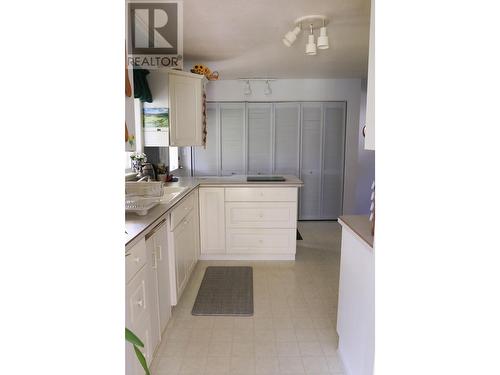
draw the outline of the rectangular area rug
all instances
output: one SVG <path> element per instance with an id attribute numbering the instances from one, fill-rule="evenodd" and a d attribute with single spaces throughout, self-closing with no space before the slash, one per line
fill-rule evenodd
<path id="1" fill-rule="evenodd" d="M 254 312 L 253 301 L 253 272 L 252 267 L 234 266 L 208 266 L 206 270 L 195 301 L 192 311 L 192 315 L 225 316 L 252 316 Z"/>

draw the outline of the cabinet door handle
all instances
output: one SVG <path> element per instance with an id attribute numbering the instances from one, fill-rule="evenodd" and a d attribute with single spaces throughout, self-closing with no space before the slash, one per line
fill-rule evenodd
<path id="1" fill-rule="evenodd" d="M 153 264 L 152 268 L 155 269 L 157 269 L 157 262 L 156 251 L 153 251 Z"/>
<path id="2" fill-rule="evenodd" d="M 144 303 L 142 299 L 140 301 L 139 299 L 136 303 L 138 306 L 143 307 Z"/>
<path id="3" fill-rule="evenodd" d="M 158 250 L 159 254 L 159 260 L 162 261 L 162 247 L 163 246 L 159 245 L 157 247 L 159 251 Z"/>
<path id="4" fill-rule="evenodd" d="M 141 259 L 140 257 L 135 257 L 134 260 L 136 263 L 139 263 Z"/>

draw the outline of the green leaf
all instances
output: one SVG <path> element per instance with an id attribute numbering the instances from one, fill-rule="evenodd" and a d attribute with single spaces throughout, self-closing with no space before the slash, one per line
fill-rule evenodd
<path id="1" fill-rule="evenodd" d="M 134 345 L 134 349 L 137 357 L 140 363 L 145 371 L 145 375 L 150 375 L 150 372 L 147 365 L 146 360 L 142 352 Z"/>
<path id="2" fill-rule="evenodd" d="M 125 340 L 131 343 L 135 346 L 137 346 L 143 348 L 144 346 L 144 345 L 140 339 L 131 331 L 127 328 L 125 328 Z"/>

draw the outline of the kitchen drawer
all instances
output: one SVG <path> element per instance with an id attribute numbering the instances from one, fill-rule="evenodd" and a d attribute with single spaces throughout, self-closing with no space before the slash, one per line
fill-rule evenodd
<path id="1" fill-rule="evenodd" d="M 126 269 L 126 283 L 128 283 L 137 272 L 145 265 L 146 261 L 146 243 L 144 238 L 131 248 L 131 249 L 127 251 L 125 255 Z"/>
<path id="2" fill-rule="evenodd" d="M 194 192 L 192 192 L 183 199 L 171 213 L 171 230 L 174 230 L 177 225 L 182 222 L 185 217 L 193 208 L 195 204 L 195 196 Z"/>
<path id="3" fill-rule="evenodd" d="M 242 202 L 249 201 L 273 201 L 277 202 L 282 201 L 297 202 L 297 188 L 260 188 L 251 187 L 247 188 L 225 188 L 225 201 L 238 201 Z"/>
<path id="4" fill-rule="evenodd" d="M 297 206 L 295 202 L 232 202 L 226 202 L 225 205 L 226 228 L 285 228 L 292 229 L 296 228 L 297 216 Z"/>
<path id="5" fill-rule="evenodd" d="M 233 228 L 226 231 L 226 245 L 228 254 L 295 254 L 296 248 L 296 229 L 245 229 Z"/>

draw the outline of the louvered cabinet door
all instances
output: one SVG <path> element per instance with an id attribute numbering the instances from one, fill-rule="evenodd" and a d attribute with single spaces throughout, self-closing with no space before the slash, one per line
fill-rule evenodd
<path id="1" fill-rule="evenodd" d="M 258 175 L 259 174 L 272 174 L 272 103 L 249 103 L 247 106 L 247 126 L 248 140 L 247 144 L 248 154 L 248 174 Z"/>
<path id="2" fill-rule="evenodd" d="M 274 108 L 274 174 L 285 175 L 294 175 L 299 177 L 299 153 L 300 125 L 300 103 L 275 103 Z"/>
<path id="3" fill-rule="evenodd" d="M 345 102 L 323 103 L 324 127 L 323 125 L 322 165 L 320 218 L 329 220 L 336 219 L 341 215 L 342 209 L 343 182 L 344 166 L 345 112 Z"/>
<path id="4" fill-rule="evenodd" d="M 301 154 L 301 179 L 305 184 L 300 190 L 300 196 L 299 219 L 304 220 L 310 220 L 319 219 L 320 215 L 321 169 L 322 141 L 322 103 L 304 103 L 302 106 L 302 131 Z"/>
<path id="5" fill-rule="evenodd" d="M 194 161 L 194 172 L 195 176 L 203 176 L 218 175 L 218 157 L 219 153 L 218 150 L 220 146 L 219 141 L 220 137 L 219 130 L 217 125 L 218 121 L 218 105 L 215 103 L 207 103 L 207 137 L 205 146 L 197 146 L 193 147 Z"/>
<path id="6" fill-rule="evenodd" d="M 221 175 L 246 174 L 246 169 L 245 156 L 246 152 L 245 129 L 245 103 L 220 103 L 220 121 L 221 143 Z"/>

